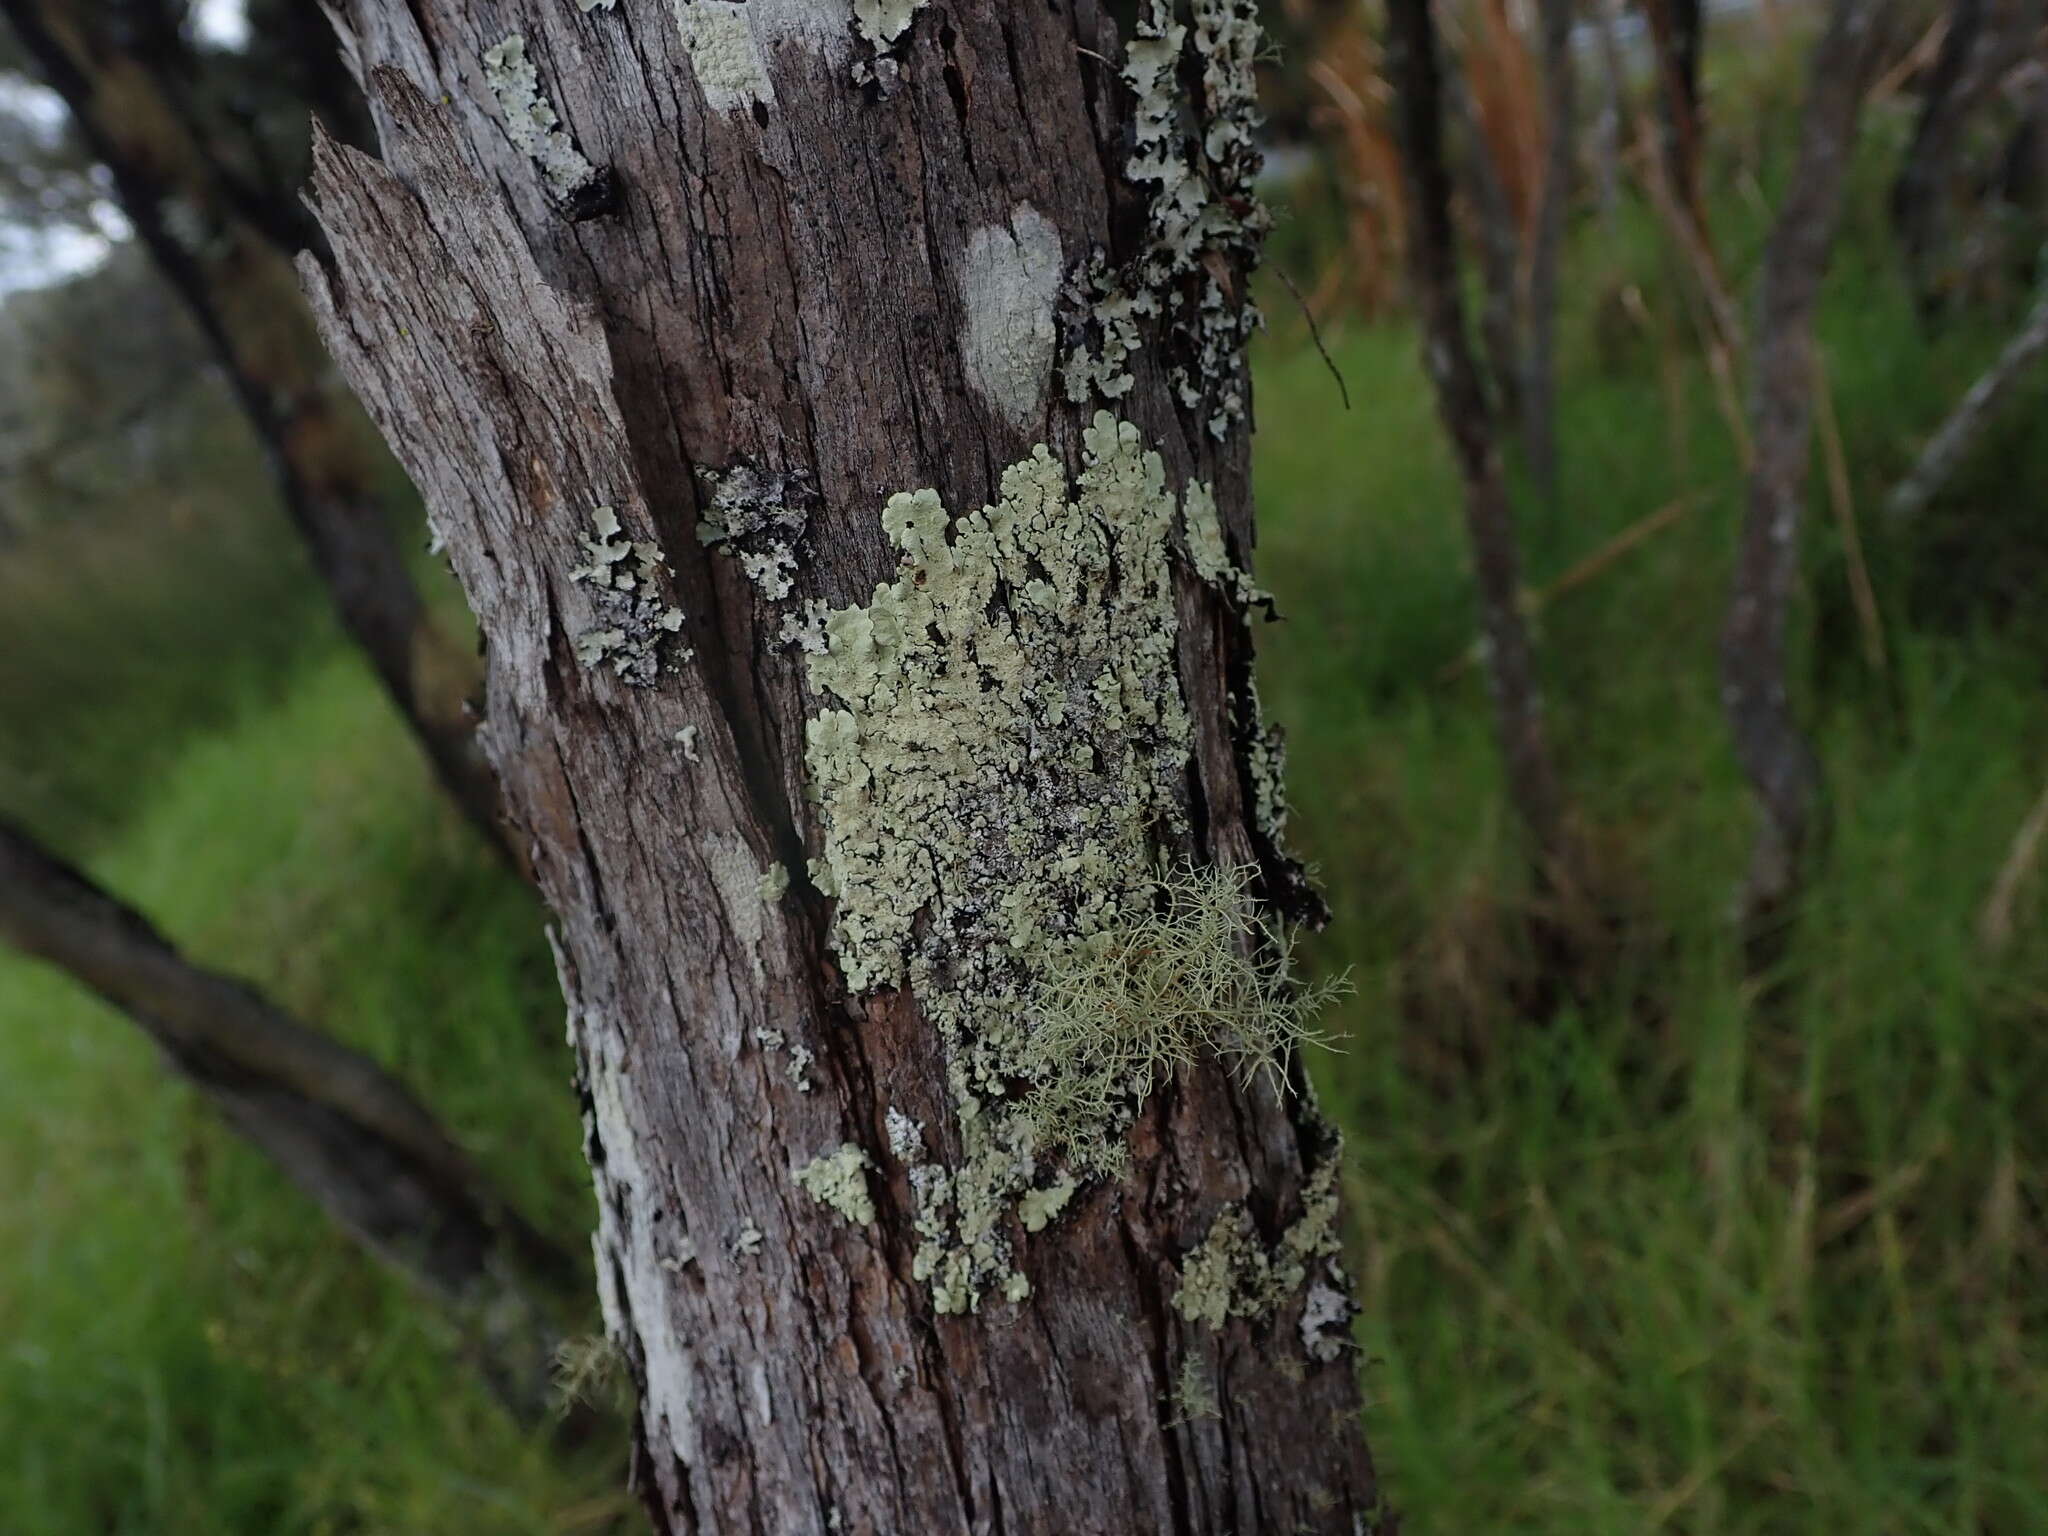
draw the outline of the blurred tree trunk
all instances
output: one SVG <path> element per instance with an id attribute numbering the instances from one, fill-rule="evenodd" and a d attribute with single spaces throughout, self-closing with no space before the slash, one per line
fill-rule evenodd
<path id="1" fill-rule="evenodd" d="M 2043 12 L 2039 0 L 1953 0 L 1940 49 L 1927 79 L 1914 133 L 1892 186 L 1891 215 L 1923 314 L 1938 311 L 1944 297 L 1948 216 L 1960 181 L 1966 126 L 2035 43 Z"/>
<path id="2" fill-rule="evenodd" d="M 1704 44 L 1704 11 L 1702 0 L 1643 0 L 1658 77 L 1658 94 L 1663 120 L 1662 145 L 1668 179 L 1678 204 L 1691 216 L 1703 243 L 1709 243 L 1702 192 L 1701 165 L 1703 131 L 1700 76 Z"/>
<path id="3" fill-rule="evenodd" d="M 290 188 L 233 168 L 188 96 L 174 18 L 160 4 L 87 5 L 61 0 L 0 0 L 0 8 L 43 77 L 65 100 L 90 151 L 110 171 L 124 214 L 214 350 L 267 458 L 280 494 L 347 633 L 358 643 L 451 796 L 517 868 L 525 869 L 523 852 L 501 822 L 495 782 L 476 740 L 477 662 L 428 614 L 376 492 L 377 464 L 312 329 L 295 283 L 289 256 L 312 231 Z"/>
<path id="4" fill-rule="evenodd" d="M 1453 67 L 1444 72 L 1445 100 L 1449 134 L 1462 148 L 1477 238 L 1482 290 L 1479 330 L 1487 360 L 1491 403 L 1499 420 L 1518 421 L 1522 411 L 1521 394 L 1525 372 L 1521 317 L 1521 243 L 1512 211 L 1489 140 L 1481 129 L 1464 70 Z"/>
<path id="5" fill-rule="evenodd" d="M 1245 870 L 1262 908 L 1310 899 L 1279 844 L 1278 752 L 1251 687 L 1244 283 L 1257 242 L 1251 6 L 1232 0 L 1147 9 L 1129 54 L 1095 4 L 826 7 L 787 0 L 533 7 L 484 15 L 463 0 L 354 0 L 340 9 L 387 160 L 316 141 L 315 200 L 332 256 L 300 263 L 327 341 L 422 489 L 489 641 L 491 750 L 561 926 L 560 966 L 588 1105 L 601 1297 L 640 1394 L 638 1479 L 657 1532 L 1350 1532 L 1378 1527 L 1334 1234 L 1336 1151 L 1307 1097 L 1196 1058 L 1151 1092 L 1031 1053 L 1055 1016 L 1092 1031 L 1165 1029 L 1165 1011 L 1120 1012 L 1115 997 L 1165 951 L 1207 976 L 1261 951 L 1235 896 L 1221 903 L 1238 935 L 1195 944 L 1155 881 L 1156 857 Z M 1246 1033 L 1274 1024 L 1278 997 L 1243 997 L 1227 1016 Z M 1106 1096 L 1072 1121 L 1041 1118 L 1092 1081 Z M 1122 1148 L 1122 1177 L 1080 1176 Z"/>
<path id="6" fill-rule="evenodd" d="M 0 820 L 0 940 L 59 968 L 130 1017 L 160 1047 L 169 1066 L 203 1095 L 229 1124 L 365 1248 L 452 1311 L 466 1344 L 509 1405 L 533 1418 L 544 1408 L 556 1331 L 551 1312 L 571 1295 L 576 1268 L 495 1195 L 431 1114 L 398 1082 L 367 1058 L 289 1017 L 246 984 L 189 963 L 145 919 L 11 825 Z"/>
<path id="7" fill-rule="evenodd" d="M 1511 798 L 1534 843 L 1540 863 L 1552 877 L 1570 881 L 1575 872 L 1564 800 L 1545 735 L 1534 653 L 1523 612 L 1520 565 L 1513 511 L 1497 449 L 1494 421 L 1469 342 L 1458 276 L 1458 257 L 1443 139 L 1445 90 L 1434 21 L 1427 0 L 1389 0 L 1389 76 L 1395 90 L 1404 179 L 1409 198 L 1413 279 L 1420 312 L 1424 359 L 1464 485 L 1467 530 L 1476 578 L 1485 666 Z"/>
<path id="8" fill-rule="evenodd" d="M 1767 941 L 1779 915 L 1798 891 L 1820 782 L 1817 760 L 1790 706 L 1786 646 L 1788 610 L 1798 578 L 1802 511 L 1809 472 L 1815 376 L 1814 317 L 1834 238 L 1863 99 L 1886 36 L 1887 0 L 1832 0 L 1826 27 L 1814 50 L 1794 166 L 1764 256 L 1751 357 L 1750 429 L 1753 443 L 1747 509 L 1738 544 L 1731 596 L 1720 644 L 1722 696 L 1737 755 L 1758 802 L 1759 826 L 1741 902 L 1742 927 L 1752 941 Z"/>
<path id="9" fill-rule="evenodd" d="M 1528 289 L 1528 342 L 1525 358 L 1527 372 L 1521 395 L 1525 414 L 1524 437 L 1532 477 L 1543 495 L 1554 500 L 1557 490 L 1555 342 L 1560 259 L 1574 181 L 1576 94 L 1571 38 L 1574 15 L 1572 0 L 1543 0 L 1540 8 L 1546 144 L 1543 177 L 1532 239 Z"/>

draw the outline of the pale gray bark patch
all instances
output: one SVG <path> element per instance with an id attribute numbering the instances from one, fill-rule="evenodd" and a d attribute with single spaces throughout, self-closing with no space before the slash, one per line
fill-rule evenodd
<path id="1" fill-rule="evenodd" d="M 1057 229 L 1029 204 L 1018 204 L 1007 223 L 975 229 L 968 242 L 960 279 L 966 329 L 962 344 L 969 380 L 985 401 L 1021 429 L 1030 429 L 1040 418 L 1049 384 L 1057 338 L 1053 315 L 1062 280 L 1062 250 Z"/>

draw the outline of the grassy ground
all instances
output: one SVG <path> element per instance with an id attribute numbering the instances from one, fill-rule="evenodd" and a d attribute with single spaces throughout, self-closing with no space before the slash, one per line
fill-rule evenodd
<path id="1" fill-rule="evenodd" d="M 1535 585 L 1683 492 L 1691 510 L 1622 563 L 1545 610 L 1541 631 L 1559 755 L 1630 916 L 1604 982 L 1541 1018 L 1524 1017 L 1516 917 L 1529 902 L 1475 676 L 1457 670 L 1472 630 L 1454 486 L 1403 327 L 1330 335 L 1357 407 L 1350 412 L 1281 305 L 1260 357 L 1261 574 L 1292 617 L 1265 636 L 1265 697 L 1292 732 L 1297 844 L 1321 868 L 1338 920 L 1311 948 L 1319 967 L 1355 970 L 1344 1051 L 1320 1063 L 1326 1103 L 1347 1126 L 1370 1434 L 1395 1499 L 1418 1532 L 2018 1532 L 2047 1529 L 2048 1149 L 2048 915 L 2038 883 L 2001 958 L 1979 952 L 1974 916 L 2048 765 L 2038 578 L 2048 455 L 2037 388 L 1921 532 L 1863 530 L 1886 628 L 1882 670 L 1860 648 L 1839 530 L 1815 518 L 1795 692 L 1824 755 L 1835 813 L 1825 869 L 1769 993 L 1738 987 L 1723 922 L 1749 823 L 1717 714 L 1711 649 L 1739 497 L 1727 436 L 1697 365 L 1668 376 L 1619 298 L 1630 281 L 1662 291 L 1655 241 L 1627 220 L 1612 241 L 1589 233 L 1567 322 L 1566 494 L 1524 518 Z M 600 1450 L 564 1457 L 504 1421 L 423 1315 L 163 1078 L 130 1027 L 47 974 L 0 958 L 0 1524 L 34 1533 L 575 1532 L 617 1526 L 616 1468 Z M 203 958 L 234 968 L 404 1072 L 547 1228 L 571 1237 L 589 1224 L 558 1013 L 536 917 L 441 806 L 362 671 L 317 624 L 222 655 L 172 710 L 141 660 L 46 757 L 94 786 L 89 804 L 38 800 L 104 877 Z M 1924 344 L 1890 275 L 1865 188 L 1823 326 L 1857 503 L 1866 513 L 1996 338 L 1993 318 Z M 106 678 L 107 625 L 0 615 L 8 651 Z M 135 599 L 172 622 L 182 600 L 162 561 L 134 561 Z M 1735 202 L 1723 238 L 1739 273 L 1761 238 Z M 0 690 L 43 689 L 41 667 L 5 666 Z M 141 809 L 119 825 L 94 810 L 121 792 Z M 9 728 L 41 693 L 0 699 Z"/>

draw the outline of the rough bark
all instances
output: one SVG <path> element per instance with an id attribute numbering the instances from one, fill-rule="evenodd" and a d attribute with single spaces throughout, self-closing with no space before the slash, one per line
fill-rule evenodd
<path id="1" fill-rule="evenodd" d="M 1764 256 L 1751 359 L 1749 418 L 1753 446 L 1745 517 L 1739 537 L 1730 601 L 1719 645 L 1723 703 L 1739 760 L 1758 802 L 1759 826 L 1740 907 L 1745 931 L 1760 937 L 1797 890 L 1820 784 L 1818 763 L 1789 703 L 1786 647 L 1788 611 L 1799 573 L 1800 527 L 1809 468 L 1815 380 L 1814 315 L 1830 255 L 1863 98 L 1885 29 L 1884 0 L 1833 0 L 1824 32 L 1816 44 L 1794 166 Z"/>
<path id="2" fill-rule="evenodd" d="M 476 661 L 427 611 L 375 490 L 378 467 L 306 315 L 289 257 L 311 229 L 288 192 L 231 169 L 172 75 L 179 52 L 143 23 L 167 24 L 153 5 L 104 9 L 52 0 L 0 0 L 0 7 L 46 82 L 64 98 L 91 153 L 109 169 L 123 210 L 153 261 L 210 343 L 262 448 L 277 490 L 345 629 L 362 650 L 444 785 L 470 819 L 523 871 L 524 853 L 501 823 L 495 782 L 478 744 L 471 698 L 480 674 Z"/>
<path id="3" fill-rule="evenodd" d="M 1967 125 L 2034 43 L 2043 13 L 2038 0 L 1954 0 L 1936 60 L 1927 80 L 1914 132 L 1893 184 L 1891 210 L 1907 269 L 1925 312 L 1940 306 L 1942 254 L 1947 238 L 1947 213 L 1955 194 Z"/>
<path id="4" fill-rule="evenodd" d="M 1886 503 L 1886 515 L 1895 525 L 1905 523 L 1926 509 L 1968 455 L 2013 388 L 2048 349 L 2048 286 L 2044 286 L 2023 322 L 1993 362 L 1969 388 L 1924 447 L 1912 469 L 1893 490 Z"/>
<path id="5" fill-rule="evenodd" d="M 1543 179 L 1532 236 L 1528 291 L 1528 344 L 1525 356 L 1526 375 L 1522 390 L 1525 447 L 1533 480 L 1544 495 L 1554 499 L 1557 492 L 1555 344 L 1560 260 L 1576 159 L 1575 120 L 1576 82 L 1571 36 L 1574 17 L 1573 0 L 1541 0 L 1541 22 L 1546 144 Z"/>
<path id="6" fill-rule="evenodd" d="M 242 981 L 192 965 L 144 918 L 14 827 L 0 821 L 0 940 L 59 968 L 130 1017 L 161 1049 L 169 1068 L 196 1088 L 232 1127 L 365 1248 L 452 1311 L 468 1346 L 508 1405 L 536 1417 L 546 1404 L 556 1325 L 553 1316 L 574 1285 L 575 1267 L 498 1198 L 441 1126 L 408 1090 L 369 1059 L 293 1019 Z"/>
<path id="7" fill-rule="evenodd" d="M 1426 0 L 1389 0 L 1389 72 L 1396 91 L 1404 178 L 1409 199 L 1413 280 L 1421 316 L 1424 359 L 1464 483 L 1466 523 L 1476 579 L 1486 672 L 1505 764 L 1508 792 L 1543 861 L 1557 875 L 1570 871 L 1564 801 L 1546 739 L 1533 649 L 1521 607 L 1521 574 L 1513 511 L 1500 463 L 1492 417 L 1471 351 L 1457 276 L 1457 252 L 1443 142 L 1444 90 L 1434 23 Z"/>
<path id="8" fill-rule="evenodd" d="M 1186 262 L 1157 260 L 1156 178 L 1132 182 L 1133 75 L 1155 109 L 1135 130 L 1161 156 L 1196 166 L 1213 221 L 1248 230 L 1247 163 L 1227 117 L 1246 8 L 1205 0 L 1186 35 L 1159 33 L 1131 58 L 1093 3 L 1031 8 L 980 0 L 891 12 L 785 0 L 501 8 L 456 0 L 352 0 L 339 15 L 387 160 L 318 142 L 313 195 L 333 255 L 301 265 L 327 340 L 423 491 L 488 640 L 492 753 L 554 911 L 600 1199 L 599 1290 L 640 1394 L 639 1484 L 658 1532 L 1349 1532 L 1379 1519 L 1353 1367 L 1338 1346 L 1348 1306 L 1319 1249 L 1310 1284 L 1233 1293 L 1246 1307 L 1188 1310 L 1218 1232 L 1252 1272 L 1329 1207 L 1329 1138 L 1304 1097 L 1236 1083 L 1215 1063 L 1180 1070 L 1136 1112 L 1124 1175 L 1084 1181 L 1049 1226 L 1056 1150 L 988 1152 L 1048 1085 L 972 1076 L 1002 1030 L 1030 1032 L 1062 980 L 1058 944 L 1001 926 L 1024 899 L 1054 932 L 1078 933 L 1095 898 L 1136 922 L 1152 852 L 1256 869 L 1264 898 L 1296 900 L 1248 671 L 1251 519 L 1238 349 L 1247 241 L 1203 236 Z M 1067 489 L 1111 521 L 1047 512 L 1094 574 L 1057 623 L 1040 623 L 1068 562 L 1009 562 L 972 611 L 870 626 L 889 602 L 918 614 L 983 565 L 990 525 L 964 512 L 1074 473 L 1112 440 L 1054 382 L 1055 304 L 1106 358 L 1105 313 L 1133 283 L 1156 304 L 1113 410 L 1155 452 L 1190 521 L 1157 617 L 1102 674 L 1071 665 L 1069 641 L 1132 602 L 1146 578 L 1129 530 L 1075 481 Z M 1168 696 L 1120 691 L 1113 673 L 1151 653 L 1187 712 L 1187 736 L 1156 759 L 1157 815 L 1126 837 L 1138 746 Z M 924 809 L 860 844 L 861 816 L 930 793 Z M 1087 397 L 1094 374 L 1070 353 L 1061 383 Z M 952 1205 L 927 1199 L 942 1169 L 961 1176 Z"/>

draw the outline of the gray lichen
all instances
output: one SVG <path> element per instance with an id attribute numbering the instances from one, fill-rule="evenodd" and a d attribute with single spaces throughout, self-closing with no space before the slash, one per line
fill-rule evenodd
<path id="1" fill-rule="evenodd" d="M 853 66 L 850 76 L 856 85 L 877 87 L 884 96 L 893 94 L 901 78 L 900 47 L 917 11 L 926 4 L 928 0 L 852 0 L 853 31 L 865 48 Z"/>
<path id="2" fill-rule="evenodd" d="M 1063 368 L 1069 399 L 1118 398 L 1130 388 L 1129 358 L 1143 345 L 1146 322 L 1163 321 L 1167 377 L 1180 403 L 1219 440 L 1245 415 L 1244 341 L 1260 322 L 1257 308 L 1230 287 L 1227 275 L 1252 266 L 1268 221 L 1253 189 L 1261 158 L 1255 142 L 1260 123 L 1253 66 L 1260 38 L 1254 0 L 1187 0 L 1193 28 L 1176 20 L 1177 0 L 1147 0 L 1126 50 L 1123 78 L 1134 95 L 1134 141 L 1124 175 L 1149 198 L 1144 244 L 1135 259 L 1118 269 L 1096 254 L 1079 267 L 1066 288 L 1072 339 Z M 1182 62 L 1191 55 L 1199 69 L 1200 99 L 1191 101 L 1181 90 Z"/>
<path id="3" fill-rule="evenodd" d="M 797 1184 L 814 1199 L 834 1210 L 848 1223 L 858 1226 L 872 1224 L 876 1215 L 865 1172 L 872 1164 L 866 1152 L 856 1144 L 848 1142 L 831 1152 L 821 1155 L 792 1173 Z"/>
<path id="4" fill-rule="evenodd" d="M 514 144 L 535 162 L 551 197 L 557 204 L 573 208 L 596 199 L 608 177 L 583 156 L 565 130 L 551 101 L 541 92 L 538 71 L 527 56 L 524 36 L 516 31 L 482 54 L 485 82 L 500 106 L 508 133 Z"/>
<path id="5" fill-rule="evenodd" d="M 721 548 L 738 561 L 744 574 L 766 600 L 775 601 L 788 596 L 798 563 L 796 548 L 805 531 L 816 497 L 802 473 L 767 472 L 742 462 L 722 471 L 699 468 L 698 477 L 708 495 L 697 528 L 698 539 L 707 547 Z"/>
<path id="6" fill-rule="evenodd" d="M 689 660 L 693 652 L 677 638 L 685 615 L 667 599 L 666 561 L 656 544 L 627 538 L 614 508 L 600 505 L 592 514 L 593 535 L 583 538 L 584 562 L 570 570 L 570 579 L 589 588 L 595 623 L 575 636 L 574 645 L 578 661 L 588 669 L 609 659 L 618 677 L 631 684 L 644 687 L 657 681 L 664 668 Z"/>

